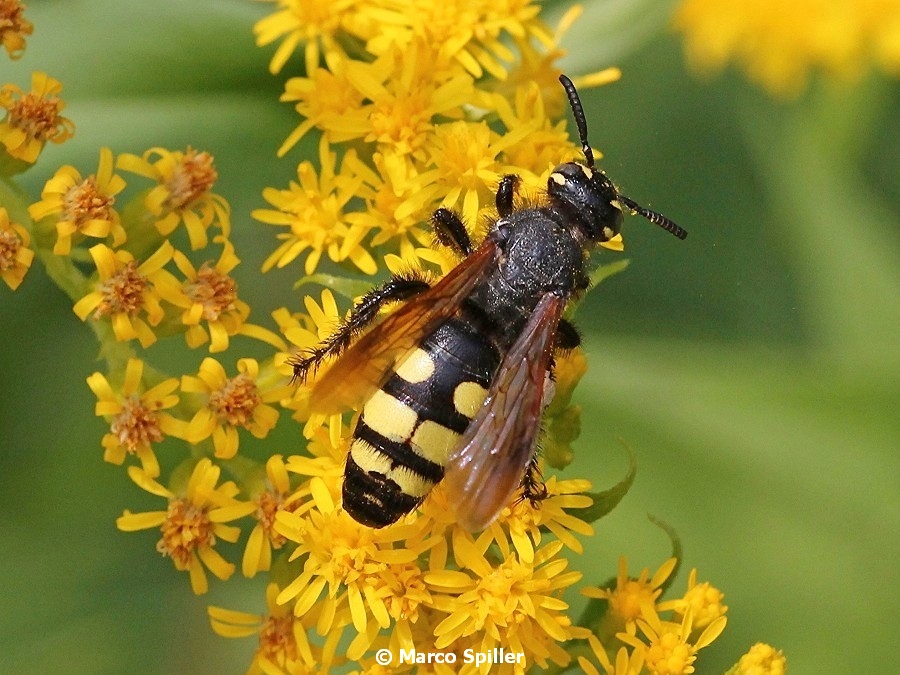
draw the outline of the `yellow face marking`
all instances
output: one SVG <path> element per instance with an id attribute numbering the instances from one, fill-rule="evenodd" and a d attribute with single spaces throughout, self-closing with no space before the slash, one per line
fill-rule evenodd
<path id="1" fill-rule="evenodd" d="M 565 185 L 566 181 L 565 177 L 561 174 L 557 172 L 550 173 L 549 179 L 553 181 L 559 185 Z"/>
<path id="2" fill-rule="evenodd" d="M 487 390 L 478 383 L 471 381 L 466 381 L 459 384 L 454 391 L 453 400 L 455 409 L 461 414 L 472 419 L 483 404 L 487 394 Z"/>
<path id="3" fill-rule="evenodd" d="M 608 240 L 612 238 L 615 234 L 613 229 L 609 227 L 604 227 L 603 229 L 603 233 L 604 237 Z"/>
<path id="4" fill-rule="evenodd" d="M 418 383 L 423 382 L 431 378 L 435 370 L 435 365 L 433 360 L 425 351 L 420 348 L 416 348 L 408 357 L 404 359 L 396 369 L 396 373 L 403 379 L 411 383 Z"/>
<path id="5" fill-rule="evenodd" d="M 389 440 L 397 442 L 403 442 L 409 439 L 412 434 L 418 419 L 416 412 L 400 401 L 381 390 L 377 390 L 365 405 L 362 412 L 362 418 L 366 425 Z"/>
<path id="6" fill-rule="evenodd" d="M 416 429 L 411 439 L 411 445 L 414 451 L 422 457 L 442 466 L 447 463 L 449 452 L 458 442 L 460 435 L 444 426 L 431 420 L 423 420 Z"/>
<path id="7" fill-rule="evenodd" d="M 367 442 L 360 439 L 354 439 L 350 447 L 350 453 L 354 461 L 365 473 L 377 473 L 385 476 L 395 482 L 405 494 L 418 498 L 426 496 L 434 484 L 408 468 L 403 466 L 392 467 L 390 458 Z"/>
<path id="8" fill-rule="evenodd" d="M 622 211 L 622 206 L 618 199 L 614 199 L 610 201 L 610 205 L 617 209 L 617 210 Z"/>
<path id="9" fill-rule="evenodd" d="M 579 164 L 578 166 L 580 167 L 585 175 L 589 180 L 592 179 L 593 175 L 593 171 L 588 167 L 584 165 Z"/>

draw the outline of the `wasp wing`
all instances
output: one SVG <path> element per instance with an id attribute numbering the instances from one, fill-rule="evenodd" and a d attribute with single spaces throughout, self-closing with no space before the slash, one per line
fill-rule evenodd
<path id="1" fill-rule="evenodd" d="M 484 404 L 468 427 L 455 450 L 451 452 L 443 481 L 450 503 L 455 506 L 458 523 L 470 531 L 483 530 L 508 503 L 519 486 L 525 470 L 533 454 L 544 405 L 543 397 L 545 380 L 551 361 L 556 330 L 565 304 L 558 296 L 549 294 L 542 297 L 522 332 L 504 358 L 493 381 Z"/>
<path id="2" fill-rule="evenodd" d="M 365 400 L 380 386 L 396 362 L 441 323 L 455 314 L 461 304 L 484 275 L 485 271 L 495 258 L 496 244 L 489 239 L 431 288 L 414 297 L 380 322 L 353 344 L 313 386 L 310 399 L 313 412 L 331 414 L 343 412 Z"/>

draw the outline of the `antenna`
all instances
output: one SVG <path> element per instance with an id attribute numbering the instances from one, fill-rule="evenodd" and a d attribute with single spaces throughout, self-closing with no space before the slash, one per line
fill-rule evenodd
<path id="1" fill-rule="evenodd" d="M 652 223 L 657 225 L 666 231 L 683 240 L 687 237 L 688 232 L 682 228 L 665 216 L 657 212 L 644 208 L 626 196 L 619 194 L 618 199 L 632 210 L 645 218 Z"/>
<path id="2" fill-rule="evenodd" d="M 579 135 L 587 166 L 592 169 L 594 166 L 594 158 L 592 150 L 587 139 L 587 125 L 583 107 L 576 89 L 572 81 L 566 75 L 560 74 L 559 79 L 567 94 Z"/>
<path id="3" fill-rule="evenodd" d="M 584 110 L 575 86 L 571 79 L 561 73 L 559 80 L 566 92 L 573 114 L 586 162 L 586 167 L 594 169 L 594 159 L 593 152 L 587 140 L 587 125 Z M 687 236 L 688 232 L 662 214 L 645 208 L 617 191 L 618 199 L 632 210 L 683 241 Z"/>

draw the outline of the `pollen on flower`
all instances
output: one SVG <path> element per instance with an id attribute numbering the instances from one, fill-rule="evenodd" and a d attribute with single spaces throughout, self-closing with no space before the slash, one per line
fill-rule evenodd
<path id="1" fill-rule="evenodd" d="M 188 499 L 172 499 L 169 504 L 166 517 L 161 527 L 162 537 L 157 544 L 156 550 L 165 556 L 172 558 L 176 568 L 183 571 L 189 569 L 193 557 L 200 548 L 215 546 L 216 540 L 212 522 L 206 509 L 200 508 Z"/>
<path id="2" fill-rule="evenodd" d="M 16 259 L 23 243 L 19 234 L 11 229 L 5 229 L 0 232 L 0 271 L 5 271 L 13 268 L 16 263 Z"/>
<path id="3" fill-rule="evenodd" d="M 689 576 L 688 589 L 684 596 L 685 608 L 676 610 L 677 614 L 684 615 L 687 611 L 691 611 L 693 618 L 693 624 L 695 628 L 703 628 L 719 617 L 724 615 L 729 608 L 723 604 L 724 595 L 719 589 L 707 582 L 697 583 L 697 570 L 693 568 Z"/>
<path id="4" fill-rule="evenodd" d="M 286 538 L 274 529 L 274 525 L 277 513 L 281 509 L 284 502 L 284 496 L 277 490 L 270 488 L 261 493 L 255 500 L 257 507 L 254 516 L 259 523 L 274 549 L 280 548 L 284 545 Z"/>
<path id="5" fill-rule="evenodd" d="M 63 208 L 62 219 L 73 222 L 78 226 L 93 220 L 109 220 L 115 200 L 115 196 L 102 194 L 98 189 L 96 180 L 93 176 L 89 176 L 79 184 L 67 191 L 63 198 Z"/>
<path id="6" fill-rule="evenodd" d="M 606 620 L 618 628 L 631 624 L 641 616 L 643 608 L 648 605 L 652 607 L 662 593 L 662 587 L 677 566 L 677 560 L 671 557 L 651 576 L 648 568 L 644 568 L 638 578 L 629 578 L 626 559 L 621 557 L 619 564 L 615 588 L 597 588 L 589 587 L 582 589 L 582 593 L 588 597 L 606 599 L 609 603 L 609 610 Z"/>
<path id="7" fill-rule="evenodd" d="M 169 193 L 167 205 L 175 210 L 183 209 L 199 199 L 214 186 L 218 178 L 218 174 L 213 164 L 213 156 L 207 152 L 200 152 L 189 147 L 177 165 L 166 183 Z"/>
<path id="8" fill-rule="evenodd" d="M 139 395 L 133 394 L 122 402 L 122 411 L 115 417 L 110 426 L 110 431 L 116 438 L 119 444 L 131 452 L 135 452 L 139 448 L 162 441 L 164 435 L 161 429 L 157 415 L 157 411 L 148 407 Z"/>
<path id="9" fill-rule="evenodd" d="M 19 224 L 11 221 L 6 208 L 0 207 L 0 276 L 11 289 L 15 290 L 22 282 L 34 259 L 34 251 L 29 247 L 30 237 L 27 230 Z"/>
<path id="10" fill-rule="evenodd" d="M 19 0 L 0 0 L 0 43 L 7 51 L 10 58 L 14 60 L 20 58 L 25 48 L 24 36 L 32 34 L 33 26 L 31 22 L 25 19 L 23 15 L 25 7 Z"/>
<path id="11" fill-rule="evenodd" d="M 26 93 L 13 84 L 6 84 L 0 87 L 0 107 L 6 108 L 7 116 L 0 124 L 0 140 L 12 156 L 29 163 L 34 163 L 46 142 L 62 143 L 74 134 L 74 124 L 60 114 L 65 105 L 58 95 L 63 86 L 59 81 L 40 72 L 35 72 L 32 77 L 32 91 Z M 3 39 L 4 30 L 2 16 L 3 0 L 0 0 L 0 39 Z"/>
<path id="12" fill-rule="evenodd" d="M 202 305 L 202 319 L 208 321 L 217 321 L 221 314 L 235 309 L 237 298 L 237 288 L 233 279 L 228 275 L 218 270 L 215 266 L 205 262 L 197 271 L 196 277 L 188 281 L 184 286 L 185 293 L 192 302 Z"/>
<path id="13" fill-rule="evenodd" d="M 119 313 L 130 314 L 137 314 L 144 306 L 144 293 L 148 287 L 148 281 L 138 270 L 137 260 L 130 260 L 113 276 L 103 282 L 98 290 L 103 297 L 92 316 L 97 319 Z"/>
<path id="14" fill-rule="evenodd" d="M 784 675 L 786 671 L 786 659 L 781 651 L 765 643 L 755 643 L 748 652 L 741 657 L 739 661 L 732 669 L 728 671 L 729 675 Z"/>
<path id="15" fill-rule="evenodd" d="M 218 418 L 234 426 L 245 426 L 250 423 L 257 407 L 263 402 L 255 381 L 244 372 L 227 381 L 223 387 L 210 393 L 208 405 Z"/>
<path id="16" fill-rule="evenodd" d="M 298 648 L 294 633 L 295 618 L 291 614 L 281 615 L 269 615 L 264 621 L 259 631 L 259 647 L 258 658 L 264 659 L 268 662 L 277 663 L 282 660 L 293 662 L 298 660 Z"/>

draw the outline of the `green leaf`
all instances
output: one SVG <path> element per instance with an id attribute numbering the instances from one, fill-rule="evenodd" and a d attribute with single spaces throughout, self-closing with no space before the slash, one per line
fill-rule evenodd
<path id="1" fill-rule="evenodd" d="M 294 285 L 295 290 L 307 285 L 312 284 L 318 285 L 331 290 L 351 300 L 364 294 L 372 288 L 372 283 L 368 280 L 347 278 L 324 273 L 316 273 L 316 274 L 305 276 L 298 280 Z"/>
<path id="2" fill-rule="evenodd" d="M 619 503 L 631 488 L 635 478 L 637 469 L 636 458 L 632 450 L 626 443 L 622 443 L 628 453 L 629 461 L 629 468 L 624 478 L 618 483 L 608 490 L 587 494 L 594 500 L 592 505 L 583 509 L 572 509 L 571 513 L 580 519 L 588 523 L 593 522 L 609 514 Z"/>

